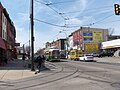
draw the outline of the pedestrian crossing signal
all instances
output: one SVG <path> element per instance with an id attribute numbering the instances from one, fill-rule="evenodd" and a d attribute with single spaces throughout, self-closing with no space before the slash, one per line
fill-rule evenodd
<path id="1" fill-rule="evenodd" d="M 119 4 L 114 4 L 115 11 L 115 15 L 120 15 L 120 11 Z"/>

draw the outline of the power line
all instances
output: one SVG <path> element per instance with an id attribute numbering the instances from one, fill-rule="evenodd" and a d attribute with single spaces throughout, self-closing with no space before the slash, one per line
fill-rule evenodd
<path id="1" fill-rule="evenodd" d="M 76 2 L 73 0 L 67 0 L 69 1 L 58 2 L 50 3 L 53 5 L 54 4 L 58 4 L 65 3 Z"/>
<path id="2" fill-rule="evenodd" d="M 111 10 L 108 11 L 104 12 L 100 12 L 96 13 L 98 12 L 94 13 L 90 14 L 91 13 L 86 13 L 82 15 L 77 16 L 77 17 L 72 18 L 68 18 L 71 19 L 83 17 L 88 15 L 88 16 L 92 15 L 93 16 L 94 15 L 107 13 L 111 12 Z"/>
<path id="3" fill-rule="evenodd" d="M 84 11 L 84 12 L 97 10 L 100 9 L 101 9 L 105 8 L 103 9 L 107 8 L 106 9 L 114 6 L 103 6 L 105 7 L 93 8 L 85 10 Z M 71 12 L 61 13 L 63 14 L 76 13 L 81 12 L 81 9 L 80 11 L 75 11 Z"/>
<path id="4" fill-rule="evenodd" d="M 35 1 L 39 3 L 47 5 L 46 4 L 46 3 L 36 0 Z"/>
<path id="5" fill-rule="evenodd" d="M 116 20 L 112 21 L 102 22 L 103 23 L 109 23 L 120 22 L 120 20 Z M 98 24 L 100 22 L 96 23 L 92 23 L 91 25 Z M 111 17 L 111 16 L 110 15 L 110 17 Z M 108 16 L 108 18 L 109 18 L 109 17 Z M 107 19 L 107 18 L 106 17 L 106 19 Z"/>
<path id="6" fill-rule="evenodd" d="M 38 19 L 34 19 L 34 20 L 47 24 L 58 27 L 64 27 L 66 26 L 62 26 L 54 24 L 44 21 Z"/>
<path id="7" fill-rule="evenodd" d="M 75 0 L 69 0 L 67 1 L 55 2 L 45 3 L 41 2 L 42 4 L 51 5 L 55 4 L 59 4 L 66 3 L 75 2 Z M 41 1 L 36 0 L 35 1 L 39 2 Z M 78 0 L 76 0 L 76 1 L 77 1 Z"/>
<path id="8" fill-rule="evenodd" d="M 60 34 L 59 32 L 58 34 L 57 34 L 50 39 L 49 41 L 52 40 Z"/>
<path id="9" fill-rule="evenodd" d="M 62 17 L 65 22 L 64 22 L 66 26 L 66 20 L 68 20 L 68 18 L 65 18 L 62 13 L 58 12 L 57 10 L 50 6 L 51 4 L 53 7 L 52 3 L 50 4 L 49 2 L 49 4 L 44 2 L 41 2 L 37 0 L 34 0 L 37 2 L 43 4 L 47 6 L 55 12 L 61 17 Z M 54 7 L 56 8 L 55 5 Z M 68 1 L 67 0 L 67 2 L 68 2 Z M 59 1 L 59 3 L 60 3 L 60 2 Z M 62 3 L 63 3 L 63 2 L 62 1 Z"/>
<path id="10" fill-rule="evenodd" d="M 62 15 L 65 14 L 78 12 L 82 12 L 80 11 L 68 12 L 64 13 L 60 13 L 55 9 L 52 7 L 51 8 L 51 4 L 53 7 L 53 4 L 62 3 L 69 2 L 73 2 L 71 1 L 67 1 L 61 2 L 51 3 L 53 2 L 49 3 L 41 2 L 37 0 L 34 0 L 37 2 L 43 4 L 47 6 L 59 15 L 65 20 L 65 26 L 62 26 L 50 23 L 40 20 L 36 20 L 39 21 L 53 26 L 62 27 L 70 28 L 75 27 L 81 27 L 79 26 L 66 26 L 66 18 Z M 104 10 L 109 8 L 113 6 L 104 6 L 102 7 L 94 8 L 85 10 L 84 12 L 90 11 L 88 12 L 93 11 L 97 10 L 97 11 L 101 9 L 105 9 Z M 110 16 L 108 16 L 104 18 L 93 23 L 91 23 L 87 25 L 83 25 L 81 26 L 86 26 L 93 25 L 99 23 L 108 18 L 112 16 L 111 14 Z M 56 7 L 55 6 L 55 8 L 56 8 Z M 105 13 L 106 13 L 106 12 L 105 11 Z"/>
<path id="11" fill-rule="evenodd" d="M 51 5 L 43 2 L 41 2 L 37 0 L 34 0 L 37 2 L 43 4 L 47 6 L 59 15 L 64 19 L 64 17 L 56 10 L 50 6 Z"/>
<path id="12" fill-rule="evenodd" d="M 103 22 L 104 23 L 109 23 L 120 22 L 120 20 L 113 20 L 115 21 L 111 21 Z"/>
<path id="13" fill-rule="evenodd" d="M 61 14 L 56 10 L 50 6 L 48 5 L 46 5 L 50 8 L 60 16 L 65 20 L 65 18 L 61 15 L 63 14 Z"/>
<path id="14" fill-rule="evenodd" d="M 93 23 L 91 23 L 87 25 L 88 24 L 84 25 L 80 25 L 76 26 L 78 25 L 74 26 L 68 26 L 65 28 L 71 28 L 83 26 L 89 26 L 97 24 L 105 20 L 106 19 L 107 19 L 112 16 L 114 15 L 112 14 L 110 15 L 109 15 L 100 20 L 97 21 Z"/>
<path id="15" fill-rule="evenodd" d="M 105 20 L 106 19 L 107 19 L 115 14 L 110 14 L 112 15 L 109 15 L 100 20 L 93 23 L 91 24 L 93 25 L 97 23 L 101 23 L 100 22 Z"/>
<path id="16" fill-rule="evenodd" d="M 69 26 L 65 27 L 67 26 L 62 26 L 54 24 L 44 21 L 38 19 L 34 19 L 34 20 L 47 24 L 58 27 L 63 27 L 70 28 L 77 27 L 81 27 L 79 25 L 77 26 Z M 100 20 L 93 23 L 91 23 L 87 25 L 83 25 L 81 26 L 86 26 L 93 25 L 99 23 L 104 20 L 112 16 L 114 16 L 112 15 L 114 14 L 110 15 Z"/>

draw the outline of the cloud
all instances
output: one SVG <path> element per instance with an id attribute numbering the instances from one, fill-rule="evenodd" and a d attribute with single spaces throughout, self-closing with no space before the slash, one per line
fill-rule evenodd
<path id="1" fill-rule="evenodd" d="M 20 12 L 22 13 L 18 13 L 19 19 L 21 22 L 25 22 L 30 20 L 30 14 L 26 13 L 24 13 Z"/>
<path id="2" fill-rule="evenodd" d="M 77 18 L 73 18 L 69 20 L 68 23 L 68 24 L 73 25 L 81 25 L 82 24 L 82 20 L 80 20 Z"/>
<path id="3" fill-rule="evenodd" d="M 45 43 L 49 40 L 48 39 L 51 35 L 52 34 L 48 34 L 45 32 L 41 32 L 37 30 L 36 29 L 34 33 L 36 34 L 34 34 L 35 38 L 35 44 L 34 42 L 35 46 L 35 52 L 40 48 L 41 48 L 45 47 Z"/>
<path id="4" fill-rule="evenodd" d="M 15 24 L 16 32 L 16 38 L 17 42 L 20 42 L 21 44 L 21 45 L 28 41 L 30 37 L 29 38 L 30 34 L 29 36 L 30 32 L 28 31 L 26 31 L 26 29 L 22 27 L 16 26 Z"/>

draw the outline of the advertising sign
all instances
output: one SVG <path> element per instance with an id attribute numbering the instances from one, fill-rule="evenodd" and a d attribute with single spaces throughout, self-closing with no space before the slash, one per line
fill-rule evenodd
<path id="1" fill-rule="evenodd" d="M 93 42 L 102 42 L 102 32 L 93 32 Z"/>
<path id="2" fill-rule="evenodd" d="M 84 42 L 91 42 L 93 40 L 92 36 L 92 32 L 88 31 L 90 32 L 83 32 Z"/>
<path id="3" fill-rule="evenodd" d="M 88 43 L 86 44 L 85 45 L 85 50 L 90 51 L 98 50 L 98 44 Z"/>
<path id="4" fill-rule="evenodd" d="M 88 31 L 90 32 L 83 32 L 83 36 L 85 37 L 88 36 L 86 37 L 90 36 L 91 37 L 92 36 L 92 32 Z"/>

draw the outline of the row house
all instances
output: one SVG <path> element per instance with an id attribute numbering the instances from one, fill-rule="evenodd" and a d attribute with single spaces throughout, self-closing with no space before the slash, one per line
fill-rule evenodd
<path id="1" fill-rule="evenodd" d="M 60 50 L 60 52 L 61 58 L 65 58 L 66 57 L 67 47 L 66 48 L 67 43 L 67 39 L 58 39 L 58 40 L 51 42 L 52 43 L 48 42 L 46 44 L 46 48 L 56 48 Z"/>
<path id="2" fill-rule="evenodd" d="M 66 49 L 65 44 L 66 46 L 66 39 L 58 39 L 58 40 L 51 42 L 52 43 L 48 42 L 46 43 L 46 47 L 44 48 L 48 48 L 53 47 L 60 49 L 58 50 L 65 50 Z"/>
<path id="3" fill-rule="evenodd" d="M 0 64 L 4 63 L 5 61 L 15 57 L 15 53 L 16 49 L 15 48 L 15 44 L 16 32 L 14 24 L 11 20 L 9 16 L 9 15 L 6 10 L 2 5 L 0 2 Z"/>

